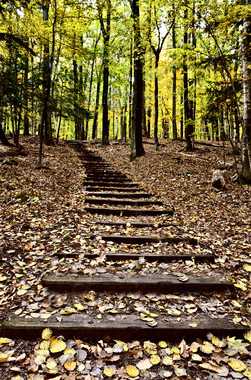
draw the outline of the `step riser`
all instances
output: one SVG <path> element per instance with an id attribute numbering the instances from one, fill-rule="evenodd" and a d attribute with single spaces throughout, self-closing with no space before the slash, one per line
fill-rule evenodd
<path id="1" fill-rule="evenodd" d="M 98 196 L 104 198 L 119 198 L 119 199 L 123 198 L 128 199 L 132 198 L 133 199 L 146 198 L 150 198 L 150 195 L 146 193 L 111 193 L 99 192 L 101 193 L 95 192 L 89 192 L 85 194 L 88 196 Z"/>
<path id="2" fill-rule="evenodd" d="M 122 193 L 126 191 L 135 192 L 139 192 L 141 189 L 135 186 L 136 187 L 119 187 L 105 186 L 93 186 L 95 185 L 89 186 L 87 184 L 86 189 L 88 191 L 96 191 L 97 193 L 97 194 L 101 191 L 115 191 L 122 192 Z"/>
<path id="3" fill-rule="evenodd" d="M 110 241 L 114 242 L 118 244 L 120 243 L 129 244 L 153 244 L 162 243 L 177 244 L 182 242 L 194 245 L 198 244 L 197 240 L 196 239 L 182 238 L 175 238 L 177 237 L 169 238 L 160 238 L 160 239 L 148 237 L 142 238 L 144 237 L 140 237 L 120 236 L 107 236 L 101 235 L 103 241 Z M 91 237 L 95 239 L 96 236 L 95 235 Z"/>
<path id="4" fill-rule="evenodd" d="M 90 204 L 100 204 L 119 205 L 130 205 L 135 206 L 158 205 L 162 205 L 162 202 L 158 201 L 151 201 L 143 200 L 133 201 L 125 199 L 126 200 L 120 199 L 104 199 L 86 198 L 85 201 Z"/>
<path id="5" fill-rule="evenodd" d="M 120 292 L 143 292 L 141 293 L 153 292 L 159 294 L 166 294 L 172 292 L 181 292 L 183 293 L 190 292 L 219 291 L 232 290 L 233 286 L 230 284 L 218 283 L 214 284 L 181 282 L 178 284 L 155 284 L 151 283 L 147 284 L 137 283 L 120 283 L 116 282 L 104 283 L 79 283 L 75 282 L 63 283 L 64 282 L 56 283 L 52 282 L 43 280 L 42 282 L 44 286 L 57 291 L 58 292 L 69 292 L 88 291 L 92 290 L 98 292 L 110 292 L 116 294 Z"/>
<path id="6" fill-rule="evenodd" d="M 133 183 L 125 181 L 126 182 L 120 181 L 113 181 L 115 182 L 110 181 L 106 181 L 100 180 L 92 181 L 87 180 L 84 184 L 85 186 L 89 186 L 106 187 L 114 187 L 114 185 L 123 189 L 124 188 L 128 188 L 133 187 L 134 189 L 137 185 Z"/>
<path id="7" fill-rule="evenodd" d="M 209 332 L 218 337 L 230 336 L 243 337 L 243 335 L 247 330 L 243 328 L 232 327 L 229 328 L 209 326 L 207 329 L 198 327 L 199 328 L 179 327 L 159 327 L 151 328 L 147 326 L 110 326 L 114 324 L 111 322 L 110 324 L 99 326 L 86 325 L 80 326 L 79 324 L 64 326 L 57 323 L 44 323 L 39 326 L 34 327 L 30 326 L 22 325 L 14 327 L 8 327 L 0 329 L 1 336 L 7 336 L 14 339 L 34 340 L 41 337 L 41 334 L 44 328 L 50 328 L 56 336 L 62 335 L 66 338 L 72 339 L 74 336 L 86 340 L 91 340 L 99 341 L 101 338 L 107 341 L 117 339 L 128 341 L 143 340 L 149 340 L 154 341 L 165 340 L 173 342 L 180 342 L 181 339 L 186 339 L 187 342 L 193 341 L 197 338 L 205 338 Z"/>
<path id="8" fill-rule="evenodd" d="M 173 211 L 168 211 L 150 210 L 146 211 L 129 209 L 123 211 L 119 210 L 113 210 L 98 208 L 100 209 L 87 208 L 86 206 L 85 210 L 89 213 L 93 214 L 108 215 L 130 216 L 154 216 L 159 215 L 157 216 L 164 215 L 168 215 L 172 216 L 174 214 Z"/>
<path id="9" fill-rule="evenodd" d="M 215 256 L 211 255 L 154 255 L 147 255 L 127 254 L 112 254 L 106 254 L 106 261 L 111 261 L 111 262 L 115 261 L 134 260 L 138 260 L 143 257 L 147 262 L 161 262 L 166 263 L 176 261 L 184 261 L 193 260 L 198 263 L 213 263 L 215 260 Z M 79 255 L 74 253 L 68 255 L 64 254 L 57 253 L 56 256 L 60 258 L 74 258 L 78 259 Z M 86 254 L 84 260 L 85 258 L 94 260 L 101 256 L 93 254 Z"/>

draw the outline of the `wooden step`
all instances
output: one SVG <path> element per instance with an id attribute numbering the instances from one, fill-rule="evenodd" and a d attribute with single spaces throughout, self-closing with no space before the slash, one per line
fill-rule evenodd
<path id="1" fill-rule="evenodd" d="M 109 253 L 105 255 L 106 261 L 111 261 L 111 262 L 115 261 L 138 260 L 143 259 L 148 262 L 165 262 L 182 261 L 193 260 L 196 262 L 200 262 L 211 263 L 215 261 L 215 256 L 211 254 L 165 254 L 167 255 L 162 254 L 156 255 L 152 254 L 148 254 L 118 253 Z M 60 258 L 79 258 L 79 253 L 74 252 L 67 254 L 58 252 L 55 255 Z M 88 253 L 83 257 L 91 260 L 95 260 L 101 256 L 97 254 Z"/>
<path id="2" fill-rule="evenodd" d="M 234 289 L 233 284 L 221 277 L 187 277 L 185 282 L 178 277 L 173 275 L 159 276 L 138 276 L 121 278 L 114 275 L 100 275 L 96 277 L 92 277 L 83 275 L 75 275 L 65 274 L 61 276 L 54 275 L 47 275 L 42 278 L 42 284 L 47 287 L 59 291 L 93 290 L 96 291 L 123 292 L 136 291 L 147 292 L 166 293 L 178 291 L 184 292 L 199 291 L 210 291 L 230 289 L 230 290 Z"/>
<path id="3" fill-rule="evenodd" d="M 179 341 L 184 338 L 188 340 L 205 337 L 209 332 L 219 337 L 226 336 L 242 336 L 248 330 L 244 326 L 236 325 L 228 319 L 224 318 L 214 319 L 202 317 L 197 319 L 193 318 L 165 319 L 157 319 L 157 326 L 151 327 L 134 315 L 103 315 L 103 319 L 92 318 L 85 314 L 77 314 L 70 316 L 60 316 L 60 322 L 54 317 L 47 320 L 35 319 L 30 319 L 19 317 L 11 317 L 3 322 L 0 330 L 1 336 L 7 336 L 15 338 L 34 339 L 41 336 L 42 329 L 51 328 L 55 336 L 62 335 L 67 338 L 68 337 L 72 339 L 73 337 L 87 339 L 125 339 L 128 341 L 138 339 L 150 339 L 151 341 L 162 340 Z"/>
<path id="4" fill-rule="evenodd" d="M 113 182 L 131 182 L 131 180 L 126 177 L 125 177 L 118 175 L 113 176 L 109 175 L 108 176 L 98 175 L 92 175 L 94 176 L 87 175 L 86 179 L 89 181 L 96 181 Z"/>
<path id="5" fill-rule="evenodd" d="M 86 188 L 87 191 L 95 191 L 99 192 L 100 191 L 109 191 L 126 192 L 137 192 L 141 191 L 141 190 L 138 185 L 136 185 L 133 187 L 121 187 L 115 186 L 97 185 L 87 185 Z"/>
<path id="6" fill-rule="evenodd" d="M 101 198 L 95 197 L 97 198 L 90 197 L 86 197 L 85 199 L 86 203 L 93 204 L 99 204 L 120 205 L 132 205 L 136 206 L 155 205 L 162 205 L 164 204 L 160 201 L 150 200 L 144 200 L 126 199 L 106 198 Z"/>
<path id="7" fill-rule="evenodd" d="M 172 226 L 177 227 L 176 225 L 171 222 L 167 223 L 156 223 L 144 222 L 126 221 L 128 222 L 122 221 L 100 221 L 98 220 L 93 223 L 95 224 L 107 226 L 121 227 L 125 227 L 130 226 L 134 228 L 154 228 L 167 227 Z"/>
<path id="8" fill-rule="evenodd" d="M 162 236 L 164 237 L 158 236 L 137 236 L 117 235 L 94 234 L 90 237 L 94 239 L 98 236 L 99 236 L 105 241 L 112 241 L 119 244 L 121 243 L 130 244 L 142 244 L 167 243 L 171 244 L 186 243 L 193 245 L 197 245 L 198 244 L 198 240 L 197 239 L 186 236 Z"/>
<path id="9" fill-rule="evenodd" d="M 134 260 L 138 260 L 143 259 L 148 262 L 163 262 L 182 261 L 193 260 L 196 262 L 204 262 L 211 263 L 215 261 L 215 256 L 210 254 L 176 254 L 170 255 L 172 254 L 164 255 L 144 254 L 116 253 L 112 253 L 110 254 L 106 254 L 106 260 L 109 261 L 115 261 Z M 89 259 L 92 259 L 93 254 L 88 254 L 84 256 Z M 100 256 L 96 255 L 96 258 Z"/>
<path id="10" fill-rule="evenodd" d="M 144 192 L 140 192 L 136 193 L 130 192 L 122 193 L 124 192 L 105 192 L 99 191 L 101 192 L 86 192 L 86 195 L 89 196 L 98 196 L 104 198 L 121 198 L 135 199 L 142 198 L 149 198 L 152 196 L 149 194 Z"/>
<path id="11" fill-rule="evenodd" d="M 130 181 L 121 180 L 117 181 L 108 181 L 100 179 L 101 180 L 95 179 L 97 180 L 90 180 L 86 179 L 84 184 L 86 185 L 84 186 L 99 186 L 114 187 L 114 186 L 122 188 L 136 187 L 138 185 Z"/>
<path id="12" fill-rule="evenodd" d="M 97 207 L 85 206 L 85 211 L 90 213 L 92 214 L 109 215 L 130 216 L 148 216 L 169 215 L 174 215 L 174 211 L 170 209 L 147 209 L 141 208 L 137 209 L 135 208 L 131 209 L 123 208 L 101 207 Z"/>

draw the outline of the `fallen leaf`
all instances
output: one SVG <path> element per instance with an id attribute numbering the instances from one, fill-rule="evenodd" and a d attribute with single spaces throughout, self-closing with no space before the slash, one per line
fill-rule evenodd
<path id="1" fill-rule="evenodd" d="M 51 353 L 58 353 L 64 351 L 66 347 L 66 343 L 63 341 L 59 339 L 55 338 L 53 338 L 50 344 L 50 349 Z"/>
<path id="2" fill-rule="evenodd" d="M 129 377 L 134 378 L 138 376 L 139 375 L 139 371 L 137 367 L 132 365 L 127 365 L 126 368 L 126 372 Z"/>
<path id="3" fill-rule="evenodd" d="M 232 358 L 228 361 L 228 364 L 234 371 L 239 372 L 243 372 L 247 367 L 247 365 L 242 361 L 238 359 Z"/>

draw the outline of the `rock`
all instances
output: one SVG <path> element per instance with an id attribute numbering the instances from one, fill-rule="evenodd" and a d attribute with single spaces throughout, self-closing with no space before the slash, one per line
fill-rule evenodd
<path id="1" fill-rule="evenodd" d="M 220 190 L 225 189 L 226 185 L 224 177 L 224 173 L 226 172 L 219 170 L 215 170 L 213 173 L 211 183 L 213 187 L 214 188 Z"/>

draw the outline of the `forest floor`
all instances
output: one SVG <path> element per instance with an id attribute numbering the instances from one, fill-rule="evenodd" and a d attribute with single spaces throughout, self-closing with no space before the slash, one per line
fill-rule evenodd
<path id="1" fill-rule="evenodd" d="M 84 210 L 85 195 L 83 189 L 85 170 L 80 153 L 65 144 L 45 148 L 44 169 L 36 169 L 38 147 L 33 139 L 22 140 L 23 154 L 16 155 L 14 150 L 0 146 L 0 314 L 1 321 L 10 313 L 19 316 L 29 316 L 46 320 L 56 313 L 66 314 L 86 312 L 91 315 L 124 312 L 133 308 L 140 311 L 140 306 L 160 314 L 166 306 L 166 298 L 159 297 L 153 304 L 151 297 L 135 294 L 132 298 L 122 294 L 116 297 L 88 292 L 77 298 L 70 298 L 61 293 L 60 297 L 50 294 L 41 284 L 41 278 L 45 273 L 62 272 L 84 273 L 90 275 L 97 273 L 118 273 L 118 266 L 107 264 L 102 258 L 105 252 L 127 251 L 131 248 L 106 242 L 99 239 L 92 240 L 88 237 L 95 231 L 92 215 L 88 215 Z M 168 264 L 168 271 L 187 273 L 204 273 L 210 276 L 216 271 L 233 281 L 237 290 L 223 300 L 220 294 L 200 298 L 188 293 L 186 301 L 191 314 L 205 313 L 213 317 L 216 312 L 230 316 L 235 323 L 248 325 L 251 306 L 250 276 L 251 266 L 250 250 L 251 244 L 251 188 L 234 183 L 230 179 L 234 173 L 233 169 L 226 170 L 226 189 L 216 192 L 211 185 L 212 171 L 222 166 L 222 162 L 233 163 L 234 159 L 227 149 L 201 146 L 192 154 L 187 154 L 181 141 L 164 144 L 157 153 L 153 145 L 145 144 L 146 155 L 132 162 L 129 161 L 129 146 L 113 145 L 106 147 L 90 147 L 108 161 L 118 170 L 125 174 L 166 204 L 174 208 L 176 215 L 175 222 L 164 230 L 156 228 L 154 233 L 176 235 L 181 233 L 198 239 L 200 243 L 197 247 L 182 243 L 172 246 L 172 251 L 180 252 L 213 253 L 218 257 L 214 264 L 197 264 L 190 262 Z M 43 339 L 32 341 L 0 338 L 0 378 L 13 380 L 78 379 L 92 380 L 105 378 L 128 379 L 132 378 L 151 379 L 251 379 L 250 333 L 241 339 L 233 338 L 217 339 L 210 335 L 205 341 L 181 342 L 171 346 L 167 341 L 156 344 L 152 342 L 86 342 L 74 337 L 66 342 L 69 349 L 73 349 L 73 355 L 66 362 L 62 356 L 49 353 L 47 343 L 46 331 Z M 154 265 L 146 262 L 140 267 L 129 261 L 120 266 L 120 270 L 130 273 L 155 273 L 164 268 L 166 264 Z M 169 300 L 170 315 L 174 310 L 179 316 L 186 311 L 180 307 L 180 298 Z M 64 253 L 78 252 L 80 259 L 57 259 L 57 252 Z M 80 260 L 86 251 L 100 253 L 100 260 Z M 158 243 L 147 247 L 148 252 L 159 254 L 162 249 Z M 125 234 L 139 233 L 128 224 Z M 102 230 L 110 233 L 114 232 L 111 226 Z M 158 217 L 154 222 L 164 221 L 168 218 Z M 135 246 L 132 250 L 139 251 L 140 247 Z M 142 375 L 135 376 L 139 368 Z M 61 337 L 58 343 L 65 341 Z"/>

